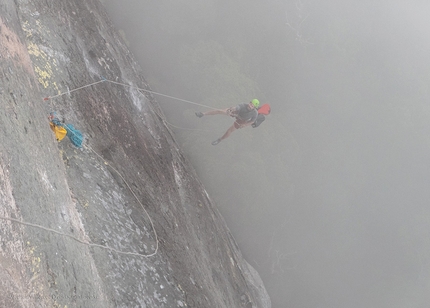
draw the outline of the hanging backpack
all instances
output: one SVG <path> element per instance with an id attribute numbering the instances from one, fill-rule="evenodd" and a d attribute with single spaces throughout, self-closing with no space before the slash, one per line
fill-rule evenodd
<path id="1" fill-rule="evenodd" d="M 271 108 L 269 104 L 264 104 L 259 108 L 258 109 L 258 113 L 264 115 L 269 115 L 271 111 Z"/>
<path id="2" fill-rule="evenodd" d="M 83 137 L 82 133 L 78 130 L 71 124 L 63 124 L 56 116 L 55 112 L 51 112 L 49 118 L 50 122 L 50 126 L 51 128 L 54 132 L 58 141 L 60 141 L 67 135 L 70 140 L 72 144 L 79 148 L 82 147 L 83 141 Z"/>
<path id="3" fill-rule="evenodd" d="M 269 115 L 271 111 L 271 108 L 269 104 L 265 104 L 258 108 L 258 114 L 257 118 L 253 124 L 251 126 L 254 128 L 258 127 L 265 119 L 265 115 Z"/>

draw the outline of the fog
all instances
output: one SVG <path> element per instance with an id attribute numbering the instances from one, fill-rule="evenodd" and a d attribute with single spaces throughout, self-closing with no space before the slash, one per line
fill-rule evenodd
<path id="1" fill-rule="evenodd" d="M 193 112 L 207 109 L 180 100 L 158 97 L 173 130 L 212 198 L 219 207 L 248 262 L 258 270 L 271 297 L 273 307 L 317 307 L 321 308 L 348 307 L 427 307 L 430 303 L 430 162 L 430 112 L 429 97 L 430 5 L 427 1 L 275 0 L 242 0 L 230 1 L 194 0 L 160 1 L 140 0 L 104 0 L 106 6 L 144 69 L 144 73 L 154 91 L 215 108 L 226 108 L 256 98 L 271 104 L 272 113 L 260 127 L 240 129 L 215 147 L 210 142 L 222 135 L 233 122 L 231 118 L 219 116 L 196 118 Z"/>

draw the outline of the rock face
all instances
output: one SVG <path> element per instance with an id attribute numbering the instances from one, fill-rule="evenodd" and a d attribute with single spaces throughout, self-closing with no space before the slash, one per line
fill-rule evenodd
<path id="1" fill-rule="evenodd" d="M 3 0 L 0 6 L 0 128 L 0 307 L 256 307 L 270 307 L 270 301 L 258 275 L 245 261 L 219 213 L 212 203 L 188 161 L 184 158 L 163 118 L 162 112 L 154 99 L 139 67 L 109 20 L 99 1 L 17 0 Z M 49 125 L 48 114 L 55 111 L 58 117 L 83 132 L 85 137 L 83 148 L 74 147 L 67 138 L 58 143 Z"/>

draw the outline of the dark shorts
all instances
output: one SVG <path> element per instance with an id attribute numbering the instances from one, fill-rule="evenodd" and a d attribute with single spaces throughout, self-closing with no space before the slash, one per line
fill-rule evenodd
<path id="1" fill-rule="evenodd" d="M 234 122 L 234 126 L 237 130 L 238 129 L 242 127 L 240 126 L 247 123 L 247 121 L 239 120 L 241 119 L 236 118 L 236 121 Z"/>

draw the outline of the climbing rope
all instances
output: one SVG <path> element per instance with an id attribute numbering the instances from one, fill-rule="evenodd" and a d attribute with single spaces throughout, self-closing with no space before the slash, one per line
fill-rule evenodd
<path id="1" fill-rule="evenodd" d="M 66 92 L 60 92 L 59 94 L 52 96 L 45 97 L 44 100 L 48 100 L 51 99 L 65 95 L 67 95 L 75 91 L 79 90 L 98 84 L 98 83 L 107 82 L 114 84 L 136 89 L 142 91 L 152 94 L 157 95 L 175 100 L 184 102 L 190 104 L 215 110 L 217 109 L 203 104 L 201 104 L 187 100 L 172 96 L 145 89 L 141 88 L 128 84 L 118 82 L 106 79 L 103 76 L 102 79 L 99 81 L 89 84 L 83 86 Z"/>
<path id="2" fill-rule="evenodd" d="M 159 246 L 159 242 L 157 233 L 155 229 L 153 221 L 151 217 L 140 200 L 135 193 L 131 187 L 119 171 L 115 169 L 112 165 L 108 164 L 102 156 L 95 151 L 95 150 L 88 146 L 84 146 L 91 151 L 97 156 L 103 160 L 105 164 L 114 170 L 120 177 L 123 180 L 127 187 L 130 191 L 141 207 L 144 211 L 150 222 L 152 230 L 153 230 L 156 244 L 156 247 L 153 253 L 148 255 L 143 255 L 139 254 L 140 256 L 149 257 L 156 255 L 158 251 Z"/>
<path id="3" fill-rule="evenodd" d="M 76 237 L 69 234 L 63 233 L 53 229 L 49 228 L 36 224 L 26 222 L 16 219 L 8 217 L 0 216 L 0 219 L 9 221 L 17 223 L 23 225 L 36 228 L 47 231 L 47 232 L 54 233 L 61 236 L 67 237 L 79 243 L 86 245 L 90 247 L 95 247 L 115 252 L 119 254 L 131 256 L 144 257 L 150 257 L 156 254 L 156 252 L 152 253 L 154 254 L 146 255 L 134 252 L 128 252 L 122 251 L 112 248 L 111 247 L 93 243 L 84 241 Z"/>
<path id="4" fill-rule="evenodd" d="M 97 247 L 103 249 L 112 251 L 123 255 L 143 257 L 152 257 L 158 253 L 159 246 L 159 242 L 157 233 L 152 219 L 140 200 L 135 193 L 131 187 L 119 171 L 112 166 L 99 154 L 93 149 L 89 146 L 83 145 L 83 147 L 93 152 L 97 156 L 102 159 L 104 163 L 115 171 L 120 177 L 124 182 L 132 194 L 144 211 L 150 222 L 154 234 L 156 246 L 154 252 L 150 254 L 144 254 L 133 252 L 120 251 L 111 247 L 92 243 L 84 241 L 76 237 L 69 234 L 63 233 L 53 229 L 49 228 L 36 224 L 30 223 L 16 219 L 2 216 L 0 216 L 0 219 L 11 221 L 19 224 L 28 226 L 40 229 L 63 236 L 73 239 L 79 243 L 84 244 L 90 247 Z M 68 131 L 68 133 L 76 133 L 73 131 Z"/>
<path id="5" fill-rule="evenodd" d="M 132 194 L 144 211 L 150 222 L 154 234 L 156 245 L 154 252 L 150 254 L 144 254 L 133 252 L 128 252 L 122 251 L 106 246 L 84 241 L 76 237 L 69 234 L 63 233 L 53 229 L 49 228 L 36 224 L 30 223 L 16 219 L 8 217 L 0 216 L 0 219 L 11 221 L 19 224 L 28 226 L 40 229 L 50 232 L 73 239 L 79 243 L 84 244 L 90 247 L 97 247 L 103 249 L 108 250 L 124 255 L 143 257 L 150 257 L 156 255 L 158 252 L 159 246 L 159 242 L 157 233 L 155 229 L 154 224 L 149 214 L 131 187 L 119 171 L 112 166 L 108 164 L 103 157 L 90 147 L 84 145 L 84 147 L 93 152 L 97 156 L 102 159 L 104 163 L 115 171 L 120 177 L 124 182 Z"/>
<path id="6" fill-rule="evenodd" d="M 89 84 L 86 85 L 81 87 L 70 90 L 64 93 L 61 93 L 57 95 L 48 97 L 45 97 L 44 100 L 47 100 L 58 97 L 65 95 L 68 95 L 73 92 L 83 89 L 87 87 L 89 87 L 96 84 L 104 82 L 105 80 L 102 79 L 102 80 Z"/>
<path id="7" fill-rule="evenodd" d="M 194 102 L 176 97 L 164 94 L 149 90 L 137 87 L 132 85 L 114 81 L 103 78 L 99 81 L 92 83 L 70 90 L 66 92 L 61 92 L 57 95 L 45 97 L 44 101 L 56 98 L 61 96 L 68 95 L 73 92 L 104 82 L 108 82 L 114 84 L 123 86 L 136 89 L 139 91 L 143 91 L 152 94 L 157 95 L 175 100 L 202 107 L 214 110 L 217 110 L 217 108 Z M 149 105 L 154 113 L 167 124 L 172 127 L 179 129 L 193 131 L 202 131 L 202 129 L 197 129 L 180 127 L 173 124 L 169 122 L 156 111 Z M 211 132 L 212 131 L 204 130 L 203 131 Z"/>
<path id="8" fill-rule="evenodd" d="M 140 256 L 147 257 L 153 256 L 158 253 L 159 242 L 157 233 L 155 229 L 154 224 L 149 214 L 140 200 L 135 193 L 131 187 L 125 179 L 120 172 L 111 165 L 99 154 L 91 147 L 83 144 L 82 146 L 92 152 L 104 162 L 104 164 L 108 166 L 115 171 L 124 182 L 130 191 L 145 213 L 149 220 L 151 225 L 152 231 L 153 229 L 156 245 L 156 247 L 153 253 L 148 255 L 136 254 Z M 75 131 L 71 130 L 67 132 L 69 133 L 75 134 Z M 125 254 L 129 255 L 132 253 L 126 253 Z M 111 249 L 114 251 L 118 252 L 117 250 Z"/>
<path id="9" fill-rule="evenodd" d="M 215 108 L 205 105 L 197 103 L 187 100 L 172 96 L 167 95 L 152 91 L 140 88 L 127 84 L 113 81 L 105 79 L 105 81 L 115 84 L 124 86 L 132 88 L 136 88 L 138 90 L 147 92 L 153 94 L 168 98 L 173 99 L 179 101 L 185 102 L 186 103 L 195 105 L 215 110 L 217 108 Z"/>

